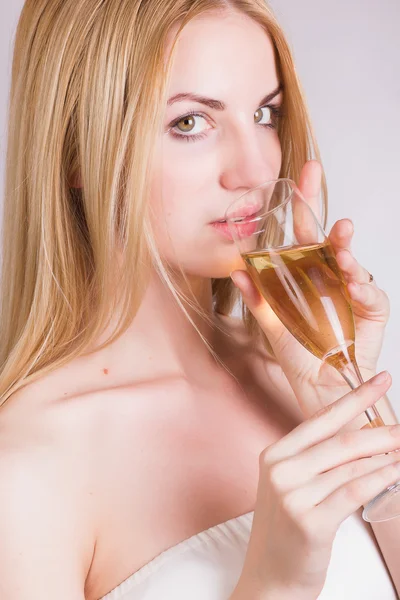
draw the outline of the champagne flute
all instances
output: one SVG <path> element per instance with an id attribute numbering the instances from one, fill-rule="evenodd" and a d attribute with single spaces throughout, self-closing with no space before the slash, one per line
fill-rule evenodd
<path id="1" fill-rule="evenodd" d="M 294 181 L 287 179 L 277 179 L 262 184 L 249 190 L 233 202 L 226 211 L 225 218 L 228 230 L 238 249 L 249 273 L 256 286 L 282 323 L 301 344 L 316 357 L 334 367 L 353 390 L 364 382 L 355 356 L 355 323 L 349 294 L 344 276 L 337 263 L 334 251 L 319 221 L 319 197 L 306 202 Z M 388 487 L 365 505 L 362 516 L 365 521 L 374 522 L 383 521 L 400 516 L 400 481 Z M 370 427 L 384 426 L 383 421 L 374 405 L 365 411 Z"/>

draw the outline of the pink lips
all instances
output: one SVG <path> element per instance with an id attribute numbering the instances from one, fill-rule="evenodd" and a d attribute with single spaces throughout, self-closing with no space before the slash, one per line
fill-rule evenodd
<path id="1" fill-rule="evenodd" d="M 254 205 L 252 206 L 248 205 L 246 205 L 236 211 L 230 212 L 229 214 L 229 218 L 246 217 L 255 215 L 260 209 L 262 207 Z M 213 222 L 219 222 L 223 220 L 226 215 L 223 215 L 225 216 Z"/>
<path id="2" fill-rule="evenodd" d="M 241 208 L 236 211 L 237 212 L 234 211 L 229 213 L 229 218 L 241 217 L 245 217 L 252 216 L 256 214 L 260 208 L 260 206 L 252 205 L 254 206 L 246 205 Z"/>
<path id="3" fill-rule="evenodd" d="M 251 220 L 256 214 L 260 210 L 260 206 L 254 206 L 246 205 L 235 211 L 229 212 L 229 218 L 243 218 L 243 221 L 238 221 L 235 225 L 235 229 L 239 238 L 243 237 L 247 237 L 253 234 L 257 228 L 257 220 L 251 222 Z M 210 224 L 217 229 L 222 235 L 228 239 L 233 240 L 231 232 L 227 222 L 215 221 Z"/>
<path id="4" fill-rule="evenodd" d="M 247 237 L 253 235 L 257 229 L 258 225 L 258 220 L 251 221 L 249 217 L 249 220 L 245 220 L 235 225 L 235 229 L 239 238 Z M 225 237 L 228 239 L 233 240 L 233 238 L 229 227 L 227 223 L 215 222 L 210 224 L 221 233 Z"/>

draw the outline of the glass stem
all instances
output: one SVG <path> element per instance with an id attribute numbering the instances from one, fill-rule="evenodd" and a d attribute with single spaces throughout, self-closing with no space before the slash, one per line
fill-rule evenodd
<path id="1" fill-rule="evenodd" d="M 364 381 L 356 361 L 352 362 L 345 362 L 340 365 L 337 368 L 340 373 L 349 386 L 353 390 L 360 386 Z M 375 407 L 375 404 L 364 411 L 370 423 L 374 426 L 379 423 L 383 424 L 382 418 L 381 418 L 379 413 Z"/>

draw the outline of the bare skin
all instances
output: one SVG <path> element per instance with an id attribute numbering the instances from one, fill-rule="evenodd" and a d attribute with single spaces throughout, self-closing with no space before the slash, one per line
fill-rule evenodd
<path id="1" fill-rule="evenodd" d="M 281 153 L 277 132 L 257 124 L 269 121 L 268 109 L 260 119 L 258 101 L 278 86 L 271 42 L 255 23 L 234 14 L 222 21 L 215 16 L 190 23 L 184 31 L 171 77 L 170 96 L 185 90 L 224 100 L 228 109 L 222 114 L 192 102 L 167 107 L 166 124 L 193 107 L 207 116 L 196 120 L 196 129 L 207 130 L 207 139 L 191 144 L 167 136 L 161 141 L 154 176 L 154 209 L 165 217 L 174 247 L 159 228 L 158 243 L 164 257 L 181 259 L 200 304 L 227 333 L 208 327 L 194 312 L 190 315 L 238 380 L 238 384 L 210 355 L 203 342 L 154 275 L 138 313 L 127 332 L 108 349 L 78 359 L 21 390 L 0 412 L 0 481 L 10 481 L 18 519 L 11 529 L 8 553 L 12 555 L 12 566 L 4 571 L 3 585 L 17 573 L 26 572 L 30 587 L 19 596 L 25 600 L 35 580 L 37 588 L 70 600 L 97 600 L 166 549 L 207 528 L 253 510 L 257 496 L 259 453 L 298 425 L 304 418 L 291 388 L 278 363 L 270 359 L 260 346 L 254 349 L 239 320 L 212 313 L 211 277 L 228 277 L 238 255 L 234 247 L 220 239 L 209 223 L 223 216 L 229 203 L 248 188 L 280 175 Z M 30 495 L 30 513 L 26 515 L 26 495 Z M 29 529 L 30 544 L 23 535 Z M 57 527 L 56 542 L 51 535 Z"/>
<path id="2" fill-rule="evenodd" d="M 224 369 L 215 363 L 195 379 L 176 373 L 146 376 L 147 363 L 160 364 L 157 354 L 135 358 L 135 375 L 128 381 L 116 372 L 119 359 L 128 367 L 128 354 L 118 354 L 117 348 L 108 349 L 85 359 L 81 358 L 24 389 L 3 407 L 2 424 L 8 435 L 5 450 L 27 448 L 53 440 L 49 449 L 60 468 L 52 485 L 66 487 L 77 502 L 68 503 L 69 510 L 79 512 L 86 574 L 86 599 L 93 600 L 100 598 L 162 551 L 213 525 L 253 510 L 258 482 L 258 456 L 264 448 L 290 431 L 303 419 L 291 395 L 286 396 L 276 363 L 269 361 L 261 348 L 252 352 L 251 343 L 238 319 L 216 315 L 216 320 L 225 326 L 229 336 L 217 332 L 220 355 L 240 381 L 240 387 Z"/>

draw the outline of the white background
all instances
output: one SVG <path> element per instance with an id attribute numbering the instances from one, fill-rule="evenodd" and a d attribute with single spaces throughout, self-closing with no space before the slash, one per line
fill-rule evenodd
<path id="1" fill-rule="evenodd" d="M 399 0 L 293 0 L 272 0 L 271 4 L 288 37 L 309 105 L 327 176 L 330 202 L 329 209 L 328 231 L 337 219 L 350 217 L 355 225 L 353 248 L 356 257 L 375 277 L 378 283 L 388 294 L 391 300 L 392 311 L 379 364 L 379 369 L 388 369 L 393 376 L 393 385 L 388 395 L 400 418 L 400 352 L 399 348 L 400 316 L 400 293 L 398 251 L 400 208 L 400 179 L 398 175 L 400 163 L 400 4 Z M 0 185 L 3 189 L 7 97 L 10 77 L 12 41 L 18 17 L 23 4 L 22 0 L 2 4 L 0 26 Z"/>

